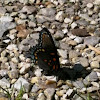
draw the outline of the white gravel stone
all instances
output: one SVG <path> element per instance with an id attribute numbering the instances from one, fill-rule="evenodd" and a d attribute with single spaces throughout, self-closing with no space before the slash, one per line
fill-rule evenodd
<path id="1" fill-rule="evenodd" d="M 71 28 L 74 29 L 77 25 L 74 21 L 71 25 Z"/>
<path id="2" fill-rule="evenodd" d="M 57 50 L 59 54 L 62 58 L 67 58 L 67 51 L 65 50 L 59 49 Z"/>
<path id="3" fill-rule="evenodd" d="M 13 44 L 11 44 L 7 46 L 7 49 L 11 51 L 16 50 L 17 51 L 18 50 L 17 45 Z"/>
<path id="4" fill-rule="evenodd" d="M 41 69 L 37 69 L 34 74 L 38 77 L 40 77 L 42 75 L 41 71 L 43 70 Z"/>
<path id="5" fill-rule="evenodd" d="M 100 0 L 95 0 L 94 3 L 95 4 L 100 5 Z"/>
<path id="6" fill-rule="evenodd" d="M 0 19 L 1 22 L 10 22 L 14 19 L 12 17 L 8 16 L 2 16 Z"/>
<path id="7" fill-rule="evenodd" d="M 73 21 L 69 18 L 65 18 L 64 21 L 66 23 L 71 23 Z"/>
<path id="8" fill-rule="evenodd" d="M 63 11 L 59 11 L 55 17 L 55 19 L 61 22 L 63 22 L 64 18 L 64 12 Z"/>
<path id="9" fill-rule="evenodd" d="M 23 78 L 21 77 L 15 82 L 14 87 L 15 89 L 20 90 L 22 86 L 25 88 L 26 92 L 28 92 L 30 88 L 30 83 L 26 80 Z"/>
<path id="10" fill-rule="evenodd" d="M 84 40 L 80 37 L 77 37 L 73 40 L 76 41 L 78 43 L 80 43 Z"/>
<path id="11" fill-rule="evenodd" d="M 92 8 L 93 6 L 93 4 L 92 3 L 88 3 L 87 6 L 88 8 Z"/>

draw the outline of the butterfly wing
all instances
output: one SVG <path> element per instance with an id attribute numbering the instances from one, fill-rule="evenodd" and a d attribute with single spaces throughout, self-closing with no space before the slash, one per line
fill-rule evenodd
<path id="1" fill-rule="evenodd" d="M 54 42 L 50 33 L 46 28 L 43 28 L 41 32 L 40 33 L 39 38 L 38 51 L 37 49 L 34 53 L 35 57 L 35 60 L 36 58 L 39 66 L 39 67 L 46 71 L 50 71 L 48 72 L 53 71 L 58 71 L 60 69 L 59 58 L 57 54 L 57 50 L 55 46 Z"/>

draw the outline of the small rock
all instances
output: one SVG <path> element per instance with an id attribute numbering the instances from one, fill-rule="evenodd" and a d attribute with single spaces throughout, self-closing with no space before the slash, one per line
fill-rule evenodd
<path id="1" fill-rule="evenodd" d="M 42 93 L 41 92 L 38 96 L 37 100 L 47 100 L 44 94 Z"/>
<path id="2" fill-rule="evenodd" d="M 10 22 L 14 19 L 12 17 L 8 16 L 2 16 L 0 19 L 1 22 Z"/>
<path id="3" fill-rule="evenodd" d="M 100 89 L 97 87 L 91 86 L 93 87 L 88 87 L 87 90 L 89 93 L 94 91 L 98 91 Z"/>
<path id="4" fill-rule="evenodd" d="M 62 39 L 64 37 L 64 33 L 62 31 L 58 31 L 54 34 L 54 38 L 57 39 Z"/>
<path id="5" fill-rule="evenodd" d="M 20 0 L 19 2 L 24 4 L 28 4 L 28 0 Z"/>
<path id="6" fill-rule="evenodd" d="M 4 7 L 0 7 L 0 16 L 4 15 L 6 13 L 6 9 Z"/>
<path id="7" fill-rule="evenodd" d="M 3 88 L 10 88 L 10 84 L 6 78 L 2 78 L 0 81 L 0 86 Z"/>
<path id="8" fill-rule="evenodd" d="M 68 43 L 69 45 L 76 46 L 77 44 L 77 42 L 73 40 L 69 40 Z"/>
<path id="9" fill-rule="evenodd" d="M 87 6 L 88 8 L 92 8 L 93 6 L 93 4 L 92 3 L 88 3 Z"/>
<path id="10" fill-rule="evenodd" d="M 35 70 L 35 73 L 34 74 L 38 77 L 39 77 L 43 74 L 41 72 L 42 70 L 43 69 L 39 69 Z"/>
<path id="11" fill-rule="evenodd" d="M 100 38 L 100 28 L 99 28 L 95 30 L 94 35 L 99 36 Z"/>
<path id="12" fill-rule="evenodd" d="M 33 85 L 32 90 L 31 88 L 31 92 L 35 92 L 34 93 L 38 92 L 39 88 L 40 89 L 37 85 Z"/>
<path id="13" fill-rule="evenodd" d="M 39 78 L 40 77 L 32 77 L 31 80 L 32 85 L 33 84 L 38 82 Z"/>
<path id="14" fill-rule="evenodd" d="M 90 35 L 88 34 L 86 29 L 80 29 L 76 28 L 78 29 L 72 29 L 72 34 L 80 37 L 83 36 L 81 37 L 88 36 Z"/>
<path id="15" fill-rule="evenodd" d="M 9 78 L 14 79 L 18 78 L 19 74 L 18 76 L 19 72 L 18 74 L 18 70 L 15 69 L 15 70 L 8 71 L 8 74 Z"/>
<path id="16" fill-rule="evenodd" d="M 70 50 L 72 51 L 69 51 L 69 58 L 73 58 L 78 57 L 79 54 L 77 54 L 79 53 L 74 50 Z"/>
<path id="17" fill-rule="evenodd" d="M 61 11 L 56 14 L 55 19 L 59 21 L 59 22 L 63 22 L 64 18 L 64 13 L 65 12 Z"/>
<path id="18" fill-rule="evenodd" d="M 61 4 L 59 5 L 62 5 L 67 1 L 65 0 L 59 0 L 57 1 Z"/>
<path id="19" fill-rule="evenodd" d="M 26 93 L 24 94 L 23 95 L 22 99 L 24 99 L 28 100 L 29 99 L 28 96 L 29 98 L 28 93 Z"/>
<path id="20" fill-rule="evenodd" d="M 18 58 L 14 57 L 10 59 L 12 60 L 11 61 L 15 63 L 18 63 Z"/>
<path id="21" fill-rule="evenodd" d="M 65 18 L 64 20 L 65 24 L 66 22 L 67 24 L 72 22 L 72 20 L 68 18 Z"/>
<path id="22" fill-rule="evenodd" d="M 31 65 L 29 64 L 31 63 L 22 62 L 18 64 L 20 65 L 17 67 L 22 68 L 20 70 L 20 74 L 24 74 L 29 70 Z"/>
<path id="23" fill-rule="evenodd" d="M 11 51 L 17 51 L 18 50 L 17 45 L 13 44 L 11 44 L 7 46 L 7 49 Z"/>
<path id="24" fill-rule="evenodd" d="M 92 21 L 93 19 L 86 14 L 80 14 L 80 17 L 86 20 L 87 21 Z"/>
<path id="25" fill-rule="evenodd" d="M 73 84 L 77 89 L 81 89 L 85 87 L 83 83 L 83 81 L 75 81 L 77 82 L 73 82 Z"/>
<path id="26" fill-rule="evenodd" d="M 71 25 L 71 28 L 74 29 L 77 25 L 74 21 Z"/>
<path id="27" fill-rule="evenodd" d="M 59 90 L 61 91 L 57 91 L 56 94 L 59 96 L 63 96 L 64 93 L 65 95 L 66 91 L 67 90 Z"/>
<path id="28" fill-rule="evenodd" d="M 27 12 L 27 14 L 31 14 L 35 12 L 36 12 L 36 8 L 33 6 L 24 6 L 19 12 L 23 13 Z M 23 0 L 23 1 L 24 1 L 25 0 Z M 28 1 L 29 0 L 27 0 L 27 1 Z"/>
<path id="29" fill-rule="evenodd" d="M 73 40 L 76 41 L 78 43 L 82 43 L 83 42 L 83 38 L 79 37 L 77 37 Z"/>
<path id="30" fill-rule="evenodd" d="M 41 10 L 37 13 L 48 17 L 53 16 L 55 15 L 56 11 L 54 8 L 41 8 L 43 9 L 39 9 Z"/>
<path id="31" fill-rule="evenodd" d="M 36 23 L 30 21 L 29 23 L 29 27 L 36 27 Z"/>
<path id="32" fill-rule="evenodd" d="M 95 0 L 94 3 L 95 4 L 99 5 L 100 3 L 100 1 L 99 0 Z"/>
<path id="33" fill-rule="evenodd" d="M 52 100 L 55 90 L 54 88 L 47 88 L 44 92 L 44 93 L 46 96 L 48 100 Z"/>
<path id="34" fill-rule="evenodd" d="M 63 58 L 67 58 L 67 51 L 65 50 L 59 49 L 57 50 L 59 55 Z"/>
<path id="35" fill-rule="evenodd" d="M 99 43 L 100 38 L 95 36 L 90 36 L 85 38 L 84 39 L 84 44 L 89 45 L 89 44 L 93 46 Z"/>
<path id="36" fill-rule="evenodd" d="M 5 76 L 7 75 L 8 70 L 4 69 L 1 69 L 0 72 L 0 76 L 4 77 Z"/>
<path id="37" fill-rule="evenodd" d="M 89 63 L 87 58 L 81 57 L 83 58 L 79 58 L 80 64 L 82 64 L 82 66 L 87 67 L 88 67 Z"/>
<path id="38" fill-rule="evenodd" d="M 30 83 L 26 80 L 23 78 L 21 77 L 15 82 L 14 87 L 15 89 L 20 90 L 22 86 L 24 87 L 26 92 L 28 92 L 30 89 Z"/>
<path id="39" fill-rule="evenodd" d="M 100 68 L 100 66 L 99 61 L 93 61 L 90 63 L 91 67 L 92 68 Z"/>

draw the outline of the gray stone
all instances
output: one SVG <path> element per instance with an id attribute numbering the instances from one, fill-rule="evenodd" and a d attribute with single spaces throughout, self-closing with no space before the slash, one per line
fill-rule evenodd
<path id="1" fill-rule="evenodd" d="M 80 44 L 76 46 L 75 45 L 75 49 L 77 49 L 81 50 L 85 49 L 86 45 L 84 44 Z"/>
<path id="2" fill-rule="evenodd" d="M 10 84 L 6 78 L 2 78 L 0 81 L 0 86 L 3 88 L 10 88 Z"/>
<path id="3" fill-rule="evenodd" d="M 9 29 L 15 28 L 16 26 L 16 24 L 11 22 L 5 22 L 7 21 L 3 22 L 0 22 L 0 38 L 3 36 L 4 32 L 8 30 Z"/>
<path id="4" fill-rule="evenodd" d="M 65 0 L 59 0 L 57 1 L 61 4 L 59 5 L 62 5 L 67 1 Z"/>
<path id="5" fill-rule="evenodd" d="M 80 14 L 80 17 L 86 20 L 87 21 L 92 21 L 93 19 L 86 14 Z"/>
<path id="6" fill-rule="evenodd" d="M 84 44 L 89 45 L 93 45 L 93 46 L 99 43 L 100 39 L 100 37 L 93 36 L 89 36 L 89 37 L 84 38 Z"/>
<path id="7" fill-rule="evenodd" d="M 83 58 L 79 58 L 80 64 L 82 64 L 82 66 L 87 67 L 88 67 L 89 63 L 87 58 L 81 57 Z"/>
<path id="8" fill-rule="evenodd" d="M 1 22 L 10 22 L 14 19 L 10 16 L 2 16 L 0 19 Z"/>
<path id="9" fill-rule="evenodd" d="M 27 14 L 31 14 L 35 12 L 36 12 L 36 8 L 33 6 L 24 6 L 19 12 L 23 13 L 27 12 Z M 23 1 L 24 1 L 25 0 L 23 0 Z"/>
<path id="10" fill-rule="evenodd" d="M 77 20 L 76 23 L 83 26 L 87 26 L 89 24 L 86 20 L 82 19 L 84 20 Z"/>
<path id="11" fill-rule="evenodd" d="M 2 76 L 3 77 L 7 75 L 8 70 L 6 69 L 1 69 L 0 72 L 0 76 Z"/>
<path id="12" fill-rule="evenodd" d="M 54 88 L 47 88 L 44 92 L 45 96 L 46 94 L 47 100 L 52 100 L 55 90 Z"/>
<path id="13" fill-rule="evenodd" d="M 84 40 L 80 37 L 77 37 L 73 40 L 76 41 L 78 43 L 82 43 L 83 41 Z"/>
<path id="14" fill-rule="evenodd" d="M 53 19 L 54 14 L 55 16 L 56 10 L 53 8 L 44 8 L 40 9 L 40 11 L 38 13 L 38 14 L 43 15 L 48 17 L 52 16 Z"/>
<path id="15" fill-rule="evenodd" d="M 47 100 L 44 94 L 42 93 L 41 92 L 38 96 L 37 100 Z"/>
<path id="16" fill-rule="evenodd" d="M 65 50 L 59 49 L 57 50 L 59 55 L 63 58 L 67 58 L 67 51 Z"/>
<path id="17" fill-rule="evenodd" d="M 64 33 L 63 32 L 59 30 L 60 31 L 58 31 L 54 34 L 54 38 L 57 39 L 62 39 L 64 37 Z"/>
<path id="18" fill-rule="evenodd" d="M 26 92 L 28 92 L 30 89 L 30 83 L 28 81 L 21 77 L 19 77 L 19 79 L 15 82 L 14 87 L 15 89 L 20 90 L 22 86 L 24 87 Z"/>
<path id="19" fill-rule="evenodd" d="M 29 0 L 19 0 L 19 2 L 24 4 L 28 4 Z"/>
<path id="20" fill-rule="evenodd" d="M 38 92 L 39 88 L 40 89 L 37 85 L 33 85 L 32 90 L 31 88 L 31 92 L 35 92 L 34 93 Z"/>
<path id="21" fill-rule="evenodd" d="M 69 53 L 69 58 L 73 58 L 78 57 L 79 53 L 74 50 L 70 50 Z"/>
<path id="22" fill-rule="evenodd" d="M 100 28 L 96 29 L 94 33 L 95 35 L 100 37 Z"/>
<path id="23" fill-rule="evenodd" d="M 100 68 L 100 66 L 99 61 L 93 61 L 90 63 L 91 67 L 92 68 Z"/>
<path id="24" fill-rule="evenodd" d="M 4 7 L 0 7 L 0 16 L 4 15 L 6 13 L 6 9 Z"/>
<path id="25" fill-rule="evenodd" d="M 75 81 L 77 82 L 73 82 L 73 84 L 77 89 L 81 89 L 85 87 L 84 86 L 83 81 Z"/>

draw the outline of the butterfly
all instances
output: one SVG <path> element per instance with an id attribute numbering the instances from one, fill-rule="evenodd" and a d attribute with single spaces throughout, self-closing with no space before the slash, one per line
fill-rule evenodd
<path id="1" fill-rule="evenodd" d="M 32 48 L 31 53 L 32 51 L 32 55 L 31 56 L 34 61 L 34 63 L 39 65 L 40 68 L 49 73 L 55 73 L 56 75 L 56 72 L 60 70 L 59 56 L 57 54 L 57 49 L 55 45 L 52 37 L 48 29 L 47 28 L 43 28 L 39 33 L 39 37 L 38 44 Z"/>

